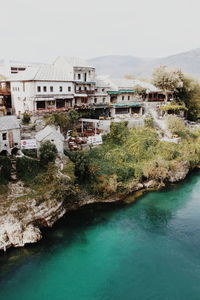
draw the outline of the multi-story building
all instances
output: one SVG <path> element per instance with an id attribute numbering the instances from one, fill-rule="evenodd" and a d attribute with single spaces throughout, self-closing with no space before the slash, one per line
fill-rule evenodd
<path id="1" fill-rule="evenodd" d="M 15 114 L 19 115 L 27 111 L 32 112 L 43 110 L 60 109 L 66 109 L 73 106 L 74 92 L 74 85 L 72 76 L 63 69 L 57 67 L 53 65 L 40 65 L 38 66 L 30 67 L 22 73 L 16 75 L 10 78 L 10 85 L 12 104 L 13 109 Z"/>
<path id="2" fill-rule="evenodd" d="M 67 110 L 71 108 L 88 109 L 91 117 L 91 109 L 94 116 L 97 117 L 102 115 L 112 117 L 117 117 L 121 115 L 132 116 L 136 114 L 142 115 L 145 101 L 164 101 L 164 95 L 155 86 L 143 81 L 127 79 L 113 79 L 103 76 L 96 76 L 94 67 L 84 60 L 78 58 L 62 57 L 58 57 L 53 64 L 42 64 L 27 66 L 23 71 L 21 70 L 12 75 L 7 79 L 2 80 L 0 84 L 0 111 L 6 108 L 7 114 L 12 114 L 20 115 L 26 112 L 34 112 Z M 137 94 L 134 89 L 135 86 L 140 86 L 146 90 L 145 95 L 142 96 Z"/>
<path id="3" fill-rule="evenodd" d="M 95 93 L 95 88 L 96 84 L 95 79 L 95 68 L 92 66 L 87 62 L 86 61 L 79 58 L 71 57 L 67 57 L 63 56 L 65 57 L 59 57 L 55 60 L 54 64 L 56 67 L 63 68 L 72 76 L 74 84 L 74 100 L 75 98 L 74 104 L 78 106 L 82 105 L 83 104 L 89 104 Z"/>

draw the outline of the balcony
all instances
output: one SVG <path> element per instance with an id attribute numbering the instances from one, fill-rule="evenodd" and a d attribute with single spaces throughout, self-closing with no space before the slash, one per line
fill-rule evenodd
<path id="1" fill-rule="evenodd" d="M 93 90 L 76 90 L 76 94 L 81 94 L 94 95 L 95 93 L 95 91 Z"/>

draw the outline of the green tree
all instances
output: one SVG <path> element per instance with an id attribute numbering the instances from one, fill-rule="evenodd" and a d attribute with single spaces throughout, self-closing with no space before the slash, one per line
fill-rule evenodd
<path id="1" fill-rule="evenodd" d="M 41 162 L 44 164 L 48 164 L 50 162 L 54 162 L 56 158 L 57 153 L 57 149 L 55 145 L 49 141 L 44 141 L 46 142 L 42 143 L 39 149 L 40 157 Z"/>
<path id="2" fill-rule="evenodd" d="M 184 103 L 188 110 L 188 119 L 191 120 L 195 121 L 199 119 L 200 119 L 200 85 L 199 81 L 189 76 L 184 74 L 183 79 L 183 86 L 179 88 L 175 91 L 175 98 L 179 101 Z"/>

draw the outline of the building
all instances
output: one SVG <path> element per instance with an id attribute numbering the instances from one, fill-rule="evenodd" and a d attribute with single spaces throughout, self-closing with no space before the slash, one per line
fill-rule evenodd
<path id="1" fill-rule="evenodd" d="M 87 62 L 79 58 L 61 56 L 56 59 L 53 64 L 40 64 L 28 66 L 24 70 L 10 76 L 10 78 L 2 80 L 0 84 L 0 110 L 1 114 L 15 114 L 19 116 L 25 112 L 38 113 L 61 111 L 66 111 L 72 108 L 83 109 L 88 117 L 97 118 L 102 116 L 113 117 L 125 117 L 141 116 L 144 112 L 144 102 L 160 102 L 164 101 L 165 97 L 161 91 L 151 84 L 143 81 L 121 78 L 123 79 L 114 79 L 107 76 L 96 76 L 94 67 Z M 145 94 L 139 96 L 134 87 L 139 86 L 145 90 Z M 170 93 L 167 100 L 171 99 Z"/>
<path id="2" fill-rule="evenodd" d="M 47 125 L 49 126 L 47 126 L 36 134 L 35 138 L 36 140 L 38 150 L 39 149 L 42 143 L 46 141 L 50 141 L 51 143 L 55 144 L 56 147 L 59 155 L 62 156 L 64 152 L 64 136 L 61 134 L 59 129 L 57 129 L 53 126 Z"/>
<path id="3" fill-rule="evenodd" d="M 21 141 L 19 120 L 17 120 L 16 116 L 3 116 L 1 117 L 0 118 L 0 155 L 17 154 L 17 153 L 21 146 L 20 145 Z"/>
<path id="4" fill-rule="evenodd" d="M 95 68 L 90 64 L 86 61 L 80 58 L 61 56 L 55 60 L 54 64 L 56 67 L 63 68 L 72 76 L 74 84 L 74 104 L 78 107 L 85 104 L 89 104 L 92 100 L 95 93 L 95 88 L 96 84 L 95 79 Z"/>
<path id="5" fill-rule="evenodd" d="M 74 87 L 72 75 L 62 68 L 57 67 L 53 65 L 39 65 L 37 66 L 30 67 L 22 73 L 16 75 L 11 77 L 10 81 L 10 85 L 12 104 L 13 110 L 16 115 L 20 115 L 26 112 L 33 112 L 46 110 L 67 109 L 74 105 L 73 101 L 74 97 Z"/>

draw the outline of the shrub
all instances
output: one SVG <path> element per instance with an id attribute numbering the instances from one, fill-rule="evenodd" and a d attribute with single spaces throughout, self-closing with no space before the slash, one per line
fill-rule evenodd
<path id="1" fill-rule="evenodd" d="M 46 166 L 42 166 L 42 164 L 38 160 L 25 157 L 18 157 L 16 161 L 16 166 L 17 178 L 28 182 L 35 178 L 40 172 L 44 171 L 45 167 Z"/>
<path id="2" fill-rule="evenodd" d="M 49 163 L 50 162 L 54 162 L 56 158 L 57 154 L 57 149 L 55 145 L 49 141 L 46 141 L 42 143 L 39 149 L 41 163 L 42 162 L 44 165 Z"/>
<path id="3" fill-rule="evenodd" d="M 172 134 L 176 134 L 180 136 L 182 136 L 186 134 L 186 128 L 183 120 L 178 117 L 174 115 L 170 115 L 166 117 L 166 120 L 169 131 L 170 130 Z"/>
<path id="4" fill-rule="evenodd" d="M 30 119 L 31 119 L 29 114 L 25 112 L 23 115 L 22 122 L 24 124 L 29 124 L 30 123 Z"/>
<path id="5" fill-rule="evenodd" d="M 11 173 L 11 169 L 12 167 L 10 159 L 7 157 L 0 156 L 0 184 L 4 184 L 8 183 L 9 179 L 10 181 Z"/>

